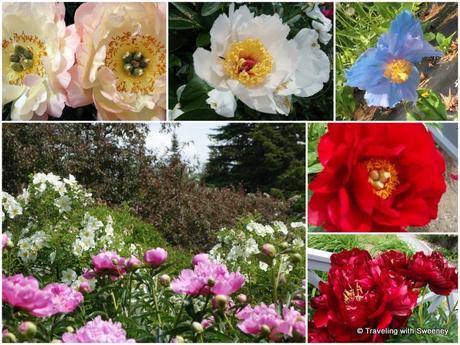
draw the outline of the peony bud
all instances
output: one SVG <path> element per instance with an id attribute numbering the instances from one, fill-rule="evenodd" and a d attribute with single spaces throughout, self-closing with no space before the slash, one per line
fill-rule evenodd
<path id="1" fill-rule="evenodd" d="M 185 339 L 181 336 L 177 335 L 179 336 L 174 337 L 176 338 L 171 339 L 170 343 L 185 343 Z"/>
<path id="2" fill-rule="evenodd" d="M 54 339 L 50 342 L 53 343 L 61 343 L 63 342 L 59 339 Z"/>
<path id="3" fill-rule="evenodd" d="M 266 255 L 273 258 L 274 257 L 275 257 L 277 253 L 276 249 L 272 244 L 268 243 L 267 243 L 262 246 L 262 252 Z"/>
<path id="4" fill-rule="evenodd" d="M 164 274 L 159 277 L 159 281 L 162 286 L 167 287 L 170 285 L 171 279 L 169 275 L 165 274 Z"/>
<path id="5" fill-rule="evenodd" d="M 88 281 L 85 280 L 80 283 L 78 288 L 79 292 L 84 293 L 88 293 L 92 290 L 90 285 Z"/>
<path id="6" fill-rule="evenodd" d="M 37 333 L 37 329 L 36 325 L 32 322 L 28 321 L 23 321 L 25 322 L 21 322 L 18 328 L 19 333 L 28 337 L 32 337 Z"/>
<path id="7" fill-rule="evenodd" d="M 261 326 L 261 335 L 266 335 L 270 334 L 271 330 L 269 326 L 265 324 Z"/>
<path id="8" fill-rule="evenodd" d="M 144 261 L 150 266 L 155 268 L 161 266 L 167 259 L 168 255 L 167 251 L 162 248 L 155 248 L 157 249 L 153 249 L 147 250 L 144 254 Z"/>
<path id="9" fill-rule="evenodd" d="M 296 263 L 301 262 L 303 257 L 302 256 L 301 254 L 297 253 L 296 253 L 292 255 L 291 258 L 292 262 Z"/>
<path id="10" fill-rule="evenodd" d="M 131 271 L 133 271 L 137 269 L 141 266 L 141 261 L 137 258 L 135 256 L 131 256 L 127 261 L 127 268 Z"/>
<path id="11" fill-rule="evenodd" d="M 244 294 L 239 294 L 237 297 L 237 302 L 241 304 L 243 304 L 247 303 L 247 296 Z"/>
<path id="12" fill-rule="evenodd" d="M 208 254 L 202 253 L 195 255 L 192 260 L 193 267 L 194 265 L 195 267 L 198 263 L 202 262 L 206 262 L 210 259 L 208 259 Z"/>
<path id="13" fill-rule="evenodd" d="M 17 338 L 16 337 L 13 333 L 9 332 L 3 336 L 3 341 L 9 343 L 15 343 L 17 342 Z"/>
<path id="14" fill-rule="evenodd" d="M 228 297 L 225 295 L 219 294 L 221 295 L 216 295 L 212 300 L 212 304 L 215 310 L 216 309 L 225 309 L 228 303 Z"/>
<path id="15" fill-rule="evenodd" d="M 213 287 L 215 284 L 215 280 L 213 278 L 209 278 L 207 284 L 209 287 Z"/>
<path id="16" fill-rule="evenodd" d="M 204 330 L 202 325 L 201 324 L 201 323 L 194 321 L 196 322 L 192 322 L 192 329 L 194 333 L 199 334 L 203 333 Z"/>

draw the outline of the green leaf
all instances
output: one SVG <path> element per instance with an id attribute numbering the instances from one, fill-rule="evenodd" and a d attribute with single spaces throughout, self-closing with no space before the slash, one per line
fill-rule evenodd
<path id="1" fill-rule="evenodd" d="M 196 43 L 197 47 L 205 47 L 209 45 L 210 45 L 210 36 L 209 32 L 207 32 L 203 31 L 199 33 L 196 39 Z"/>
<path id="2" fill-rule="evenodd" d="M 201 18 L 198 13 L 193 10 L 183 3 L 172 3 L 172 5 L 176 7 L 178 11 L 172 9 L 169 13 L 169 28 L 178 30 L 191 29 L 199 29 L 203 27 L 201 23 Z"/>
<path id="3" fill-rule="evenodd" d="M 201 11 L 201 15 L 204 16 L 208 16 L 220 10 L 222 4 L 218 2 L 206 2 L 208 3 L 204 3 L 202 8 Z"/>
<path id="4" fill-rule="evenodd" d="M 180 67 L 182 66 L 182 62 L 176 55 L 172 54 L 169 57 L 169 68 L 176 67 Z"/>
<path id="5" fill-rule="evenodd" d="M 206 100 L 208 97 L 207 93 L 212 89 L 205 82 L 196 76 L 188 82 L 182 93 L 180 102 L 181 102 L 182 109 L 185 113 L 199 108 L 204 109 L 209 108 L 206 102 Z"/>
<path id="6" fill-rule="evenodd" d="M 176 121 L 194 121 L 198 120 L 207 121 L 222 121 L 227 120 L 227 118 L 220 116 L 213 111 L 212 109 L 208 108 L 199 108 L 185 113 L 176 118 Z"/>
<path id="7" fill-rule="evenodd" d="M 443 121 L 447 120 L 447 112 L 444 104 L 442 100 L 439 95 L 432 90 L 428 89 L 420 89 L 417 90 L 419 97 L 416 104 L 417 109 L 422 115 L 422 120 L 439 120 Z"/>
<path id="8" fill-rule="evenodd" d="M 424 34 L 425 41 L 426 39 L 428 42 L 433 40 L 437 37 L 436 36 L 435 34 L 431 32 L 428 32 Z"/>
<path id="9" fill-rule="evenodd" d="M 323 165 L 322 167 L 321 163 L 317 163 L 313 165 L 308 167 L 308 174 L 315 174 L 321 172 L 323 169 Z"/>

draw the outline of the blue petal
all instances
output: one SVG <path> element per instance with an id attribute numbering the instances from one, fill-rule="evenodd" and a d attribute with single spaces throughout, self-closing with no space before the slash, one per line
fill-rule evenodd
<path id="1" fill-rule="evenodd" d="M 369 106 L 394 107 L 400 102 L 404 100 L 414 102 L 416 101 L 418 96 L 416 91 L 419 81 L 419 72 L 414 66 L 411 74 L 409 78 L 405 83 L 399 84 L 389 82 L 387 83 L 382 83 L 380 89 L 368 90 L 365 95 L 365 100 Z"/>
<path id="2" fill-rule="evenodd" d="M 366 90 L 379 84 L 384 77 L 383 75 L 388 58 L 388 54 L 376 48 L 371 48 L 362 54 L 351 68 L 345 71 L 347 82 L 346 80 L 346 85 L 360 88 L 358 89 Z"/>
<path id="3" fill-rule="evenodd" d="M 418 19 L 414 17 L 412 13 L 406 10 L 398 15 L 391 24 L 390 30 L 380 37 L 377 45 L 379 49 L 386 50 L 394 58 L 400 58 L 408 60 L 413 63 L 418 63 L 425 57 L 434 56 L 441 57 L 443 54 L 428 43 L 424 38 L 421 25 Z"/>

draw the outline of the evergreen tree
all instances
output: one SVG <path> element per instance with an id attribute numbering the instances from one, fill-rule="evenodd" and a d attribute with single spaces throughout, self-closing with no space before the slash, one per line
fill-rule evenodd
<path id="1" fill-rule="evenodd" d="M 217 133 L 210 135 L 213 143 L 210 147 L 210 156 L 204 174 L 204 181 L 208 184 L 216 186 L 241 185 L 247 192 L 254 192 L 258 190 L 274 194 L 281 194 L 287 196 L 305 193 L 305 126 L 301 124 L 265 124 L 243 123 L 231 123 L 217 129 Z"/>

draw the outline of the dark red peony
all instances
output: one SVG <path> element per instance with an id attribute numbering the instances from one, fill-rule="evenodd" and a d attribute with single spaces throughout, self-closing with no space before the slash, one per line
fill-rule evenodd
<path id="1" fill-rule="evenodd" d="M 309 326 L 313 334 L 313 339 L 310 335 L 311 342 L 321 342 L 327 332 L 331 340 L 335 342 L 379 342 L 385 340 L 385 334 L 367 334 L 367 332 L 358 332 L 359 328 L 383 329 L 388 328 L 400 328 L 405 326 L 417 302 L 418 292 L 410 287 L 411 283 L 399 275 L 393 274 L 384 266 L 380 266 L 377 261 L 372 259 L 368 252 L 360 249 L 347 250 L 331 256 L 331 265 L 328 275 L 328 282 L 319 284 L 320 296 L 312 299 L 311 305 L 315 310 L 313 317 L 313 324 Z"/>
<path id="2" fill-rule="evenodd" d="M 431 135 L 422 124 L 335 124 L 328 124 L 328 131 L 320 140 L 318 147 L 319 158 L 324 168 L 309 185 L 309 189 L 313 192 L 308 209 L 310 225 L 323 226 L 326 231 L 362 232 L 404 232 L 407 226 L 423 226 L 437 217 L 438 203 L 446 188 L 444 177 L 445 165 L 443 157 L 436 147 Z"/>
<path id="3" fill-rule="evenodd" d="M 453 290 L 458 288 L 458 276 L 456 268 L 450 265 L 441 253 L 435 252 L 428 256 L 421 252 L 417 252 L 412 258 L 410 262 L 409 276 L 415 283 L 416 288 L 428 285 L 431 291 L 439 295 L 449 295 Z"/>
<path id="4" fill-rule="evenodd" d="M 397 275 L 401 275 L 407 277 L 409 270 L 409 259 L 406 254 L 398 251 L 393 250 L 389 250 L 382 253 L 378 255 L 375 259 L 376 262 L 379 266 L 384 267 L 392 274 Z"/>

